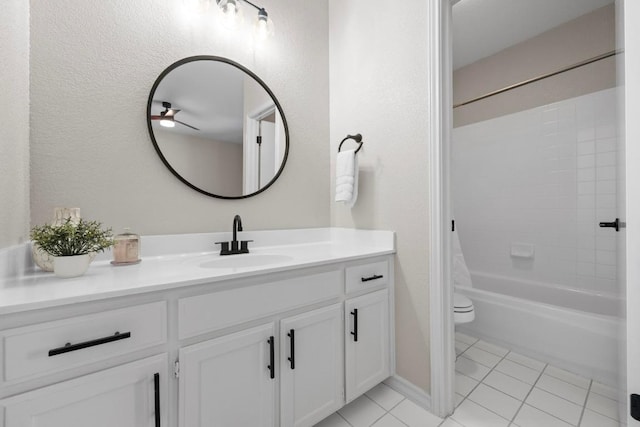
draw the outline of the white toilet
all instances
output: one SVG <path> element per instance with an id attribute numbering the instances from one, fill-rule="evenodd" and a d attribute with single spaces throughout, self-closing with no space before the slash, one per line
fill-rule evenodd
<path id="1" fill-rule="evenodd" d="M 474 308 L 473 303 L 469 298 L 461 294 L 454 293 L 454 322 L 456 325 L 459 324 L 471 322 L 475 319 L 475 312 Z"/>
<path id="2" fill-rule="evenodd" d="M 453 232 L 452 244 L 453 266 L 453 283 L 455 287 L 465 287 L 469 288 L 473 287 L 470 273 L 467 267 L 462 250 L 457 230 Z M 475 312 L 472 300 L 465 296 L 454 292 L 454 321 L 455 325 L 471 322 L 475 319 Z"/>

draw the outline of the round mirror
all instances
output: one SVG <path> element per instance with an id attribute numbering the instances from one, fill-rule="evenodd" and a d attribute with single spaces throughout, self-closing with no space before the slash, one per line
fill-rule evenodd
<path id="1" fill-rule="evenodd" d="M 147 106 L 147 123 L 151 139 L 158 154 L 164 163 L 175 176 L 191 188 L 209 196 L 226 199 L 246 198 L 261 192 L 273 184 L 283 170 L 288 156 L 289 138 L 287 123 L 281 107 L 274 94 L 259 77 L 244 67 L 228 59 L 212 56 L 196 56 L 179 60 L 162 72 L 152 87 Z"/>

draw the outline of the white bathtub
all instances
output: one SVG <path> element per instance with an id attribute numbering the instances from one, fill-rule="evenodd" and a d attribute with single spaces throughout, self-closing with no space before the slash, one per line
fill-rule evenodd
<path id="1" fill-rule="evenodd" d="M 621 300 L 611 295 L 593 294 L 581 291 L 472 272 L 473 288 L 456 286 L 455 291 L 469 297 L 474 303 L 476 317 L 474 322 L 456 326 L 457 330 L 499 344 L 515 351 L 607 384 L 614 385 L 618 382 L 619 350 L 622 323 L 620 317 Z"/>

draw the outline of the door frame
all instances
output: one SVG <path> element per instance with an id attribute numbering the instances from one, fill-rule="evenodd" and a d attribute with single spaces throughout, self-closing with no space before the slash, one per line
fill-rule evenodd
<path id="1" fill-rule="evenodd" d="M 428 2 L 428 56 L 429 62 L 428 114 L 429 132 L 428 136 L 429 174 L 429 287 L 430 335 L 431 411 L 439 417 L 450 415 L 454 409 L 454 394 L 455 360 L 453 306 L 453 288 L 451 282 L 451 235 L 449 227 L 451 218 L 450 199 L 450 158 L 449 153 L 452 124 L 452 45 L 451 40 L 452 24 L 451 17 L 452 7 L 458 0 L 438 0 Z"/>
<path id="2" fill-rule="evenodd" d="M 428 137 L 429 163 L 429 231 L 430 235 L 429 252 L 429 275 L 431 399 L 431 411 L 442 418 L 454 411 L 454 382 L 455 372 L 454 325 L 452 309 L 453 292 L 451 278 L 450 188 L 449 184 L 450 164 L 449 150 L 452 125 L 451 7 L 460 0 L 438 0 L 429 2 L 427 21 L 428 25 L 429 72 L 428 116 L 430 131 Z M 640 303 L 640 263 L 631 261 L 640 259 L 640 229 L 635 225 L 640 223 L 640 185 L 634 184 L 640 182 L 640 143 L 630 144 L 625 143 L 625 155 L 626 241 L 626 266 L 626 325 L 640 325 L 640 310 L 636 310 Z M 624 36 L 625 112 L 625 141 L 640 141 L 640 122 L 636 118 L 640 113 L 640 27 L 633 25 L 640 21 L 640 1 L 619 0 L 623 5 Z M 640 393 L 640 365 L 631 362 L 640 359 L 640 342 L 636 331 L 626 327 L 626 346 L 620 349 L 626 356 L 626 396 L 633 392 Z M 627 426 L 640 426 L 640 422 L 632 419 L 627 411 Z"/>
<path id="3" fill-rule="evenodd" d="M 626 389 L 625 397 L 632 393 L 640 393 L 640 367 L 637 362 L 640 357 L 640 339 L 638 339 L 638 330 L 640 323 L 640 312 L 637 308 L 640 303 L 640 262 L 640 232 L 637 226 L 640 222 L 640 198 L 639 185 L 634 183 L 640 182 L 640 170 L 638 166 L 640 162 L 640 122 L 636 119 L 640 113 L 640 28 L 636 25 L 640 20 L 640 3 L 636 0 L 624 0 L 623 4 L 624 38 L 624 64 L 625 84 L 624 88 L 625 122 L 625 171 L 626 189 L 625 193 L 626 215 L 626 279 L 626 350 L 626 372 Z M 627 423 L 629 427 L 640 426 L 640 422 L 631 418 L 627 410 Z"/>
<path id="4" fill-rule="evenodd" d="M 265 184 L 258 185 L 259 179 L 259 171 L 254 167 L 258 161 L 258 149 L 255 142 L 259 132 L 259 122 L 269 115 L 277 111 L 275 103 L 269 102 L 248 113 L 246 119 L 245 134 L 243 144 L 243 190 L 244 194 L 250 194 L 259 190 Z M 276 126 L 276 133 L 278 128 Z"/>

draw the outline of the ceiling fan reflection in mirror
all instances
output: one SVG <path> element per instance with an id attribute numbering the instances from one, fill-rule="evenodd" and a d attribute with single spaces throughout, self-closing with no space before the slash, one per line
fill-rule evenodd
<path id="1" fill-rule="evenodd" d="M 151 120 L 159 120 L 159 124 L 164 127 L 175 127 L 176 123 L 186 126 L 197 131 L 201 130 L 184 122 L 175 119 L 175 115 L 182 110 L 171 108 L 171 103 L 164 101 L 163 100 L 162 105 L 166 110 L 160 112 L 160 115 L 150 115 Z"/>

